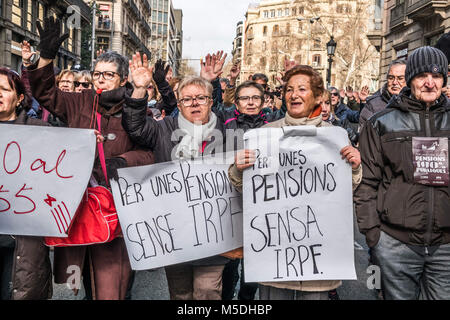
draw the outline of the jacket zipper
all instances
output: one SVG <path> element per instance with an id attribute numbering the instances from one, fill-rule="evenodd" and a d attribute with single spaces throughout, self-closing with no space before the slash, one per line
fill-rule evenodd
<path id="1" fill-rule="evenodd" d="M 428 205 L 427 226 L 427 230 L 425 240 L 425 245 L 428 246 L 431 244 L 432 228 L 433 219 L 434 197 L 434 188 L 432 187 L 428 187 L 428 194 L 429 198 Z M 427 107 L 425 114 L 425 125 L 426 137 L 432 137 L 431 133 L 430 118 L 429 108 Z M 425 247 L 426 253 L 428 253 L 427 247 L 426 249 Z"/>

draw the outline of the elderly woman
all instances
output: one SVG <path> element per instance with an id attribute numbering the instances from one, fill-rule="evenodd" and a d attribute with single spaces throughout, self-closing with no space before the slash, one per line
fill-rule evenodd
<path id="1" fill-rule="evenodd" d="M 212 85 L 206 80 L 196 77 L 184 79 L 180 84 L 178 89 L 179 99 L 178 107 L 180 111 L 178 118 L 167 116 L 162 121 L 156 121 L 150 117 L 146 117 L 146 105 L 127 105 L 124 109 L 123 125 L 129 134 L 132 140 L 154 150 L 156 162 L 165 162 L 177 159 L 188 159 L 201 157 L 206 147 L 210 146 L 222 148 L 222 141 L 210 140 L 214 130 L 222 131 L 222 124 L 211 111 L 212 105 Z M 222 272 L 228 259 L 221 256 L 214 256 L 208 258 L 171 266 L 165 268 L 171 299 L 198 300 L 220 300 L 222 289 Z M 145 56 L 142 63 L 139 54 L 133 56 L 131 69 L 146 75 L 150 84 L 151 69 Z M 175 131 L 179 133 L 175 141 L 171 138 Z M 142 91 L 140 98 L 144 98 L 146 93 Z"/>
<path id="2" fill-rule="evenodd" d="M 286 101 L 288 111 L 285 118 L 275 122 L 265 125 L 264 127 L 278 128 L 288 126 L 312 125 L 317 127 L 330 126 L 327 122 L 323 121 L 321 103 L 324 87 L 323 81 L 320 75 L 312 68 L 308 66 L 297 66 L 287 72 L 285 76 L 286 83 L 283 94 Z M 260 284 L 260 298 L 264 300 L 275 299 L 328 299 L 328 291 L 333 290 L 341 285 L 341 281 L 335 280 L 323 280 L 325 281 L 277 282 Z M 243 170 L 252 166 L 255 161 L 255 155 L 253 151 L 249 150 L 244 150 L 236 155 L 235 164 L 230 167 L 229 173 L 231 181 L 238 189 L 242 189 L 242 178 Z M 341 150 L 341 155 L 351 164 L 353 171 L 353 189 L 357 188 L 362 176 L 361 161 L 359 151 L 351 146 L 347 146 Z"/>
<path id="3" fill-rule="evenodd" d="M 74 85 L 76 73 L 75 72 L 67 69 L 66 70 L 62 70 L 60 74 L 56 77 L 56 84 L 58 88 L 62 91 L 67 92 L 74 92 L 75 90 L 75 83 Z"/>
<path id="4" fill-rule="evenodd" d="M 101 132 L 105 137 L 104 150 L 106 161 L 106 168 L 108 177 L 114 176 L 117 168 L 142 165 L 147 165 L 153 163 L 153 156 L 151 152 L 138 146 L 132 142 L 122 126 L 122 112 L 125 105 L 143 103 L 146 107 L 146 101 L 135 99 L 138 92 L 147 92 L 147 84 L 143 88 L 138 75 L 133 75 L 133 86 L 128 81 L 128 61 L 122 56 L 113 52 L 104 53 L 97 58 L 92 75 L 94 88 L 89 90 L 84 90 L 80 93 L 67 93 L 60 90 L 56 87 L 53 72 L 53 61 L 61 44 L 68 35 L 60 36 L 60 23 L 51 17 L 44 19 L 44 29 L 38 21 L 38 28 L 41 40 L 39 45 L 40 57 L 36 65 L 29 66 L 27 70 L 33 95 L 41 105 L 68 124 L 72 128 L 94 128 L 96 124 L 96 117 L 100 114 Z M 124 299 L 131 272 L 131 268 L 123 238 L 119 237 L 108 243 L 76 247 L 55 248 L 55 259 L 54 270 L 56 283 L 66 283 L 69 276 L 66 269 L 73 264 L 83 270 L 83 265 L 88 264 L 92 276 L 91 283 L 93 298 L 110 300 L 119 299 Z M 93 177 L 100 185 L 108 186 L 100 165 L 99 156 L 94 163 Z M 29 48 L 25 48 L 23 54 L 26 60 L 31 54 Z"/>
<path id="5" fill-rule="evenodd" d="M 42 238 L 38 237 L 15 236 L 14 238 L 8 235 L 0 235 L 0 300 L 38 300 L 51 298 L 52 294 L 52 282 L 51 267 L 48 252 L 48 247 L 45 246 Z M 37 119 L 32 119 L 27 116 L 27 112 L 31 106 L 31 97 L 26 92 L 25 85 L 16 72 L 5 68 L 0 68 L 0 124 L 45 126 L 49 124 Z"/>

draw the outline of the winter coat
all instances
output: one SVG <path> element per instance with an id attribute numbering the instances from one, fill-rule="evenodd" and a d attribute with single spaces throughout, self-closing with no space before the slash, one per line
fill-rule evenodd
<path id="1" fill-rule="evenodd" d="M 1 235 L 0 237 L 4 240 L 10 239 L 11 245 L 14 246 L 14 253 L 12 271 L 12 289 L 11 300 L 39 300 L 50 299 L 52 296 L 52 273 L 48 247 L 45 246 L 42 237 L 21 236 L 15 236 Z M 48 124 L 38 119 L 30 118 L 24 110 L 22 110 L 13 124 L 18 125 L 48 126 Z"/>
<path id="2" fill-rule="evenodd" d="M 343 121 L 347 118 L 350 122 L 357 123 L 359 122 L 359 115 L 360 117 L 359 111 L 355 111 L 350 109 L 346 104 L 340 103 L 335 110 L 334 110 L 337 117 L 342 121 Z"/>
<path id="3" fill-rule="evenodd" d="M 67 271 L 69 266 L 74 265 L 83 270 L 84 261 L 87 251 L 89 251 L 91 266 L 91 271 L 94 275 L 93 280 L 99 283 L 93 283 L 93 290 L 94 298 L 105 299 L 124 299 L 131 271 L 123 238 L 117 238 L 112 243 L 75 247 L 55 248 L 55 263 L 54 270 L 56 283 L 66 283 L 70 275 Z M 154 162 L 153 155 L 150 151 L 133 143 L 122 126 L 122 109 L 124 104 L 142 103 L 146 104 L 146 99 L 136 100 L 130 98 L 133 88 L 128 82 L 126 87 L 104 92 L 99 95 L 98 111 L 101 115 L 101 133 L 108 138 L 104 143 L 104 151 L 106 160 L 117 157 L 125 159 L 128 167 L 151 164 Z M 63 92 L 56 87 L 52 63 L 42 68 L 36 70 L 34 65 L 28 69 L 29 77 L 33 95 L 41 105 L 63 121 L 71 128 L 90 128 L 95 115 L 94 106 L 94 99 L 97 93 L 93 90 L 84 90 L 80 93 L 71 93 Z M 94 178 L 103 185 L 105 181 L 97 152 L 93 172 Z"/>
<path id="4" fill-rule="evenodd" d="M 124 109 L 123 120 L 123 126 L 132 140 L 141 145 L 151 149 L 154 153 L 156 163 L 168 162 L 173 160 L 172 153 L 176 146 L 182 138 L 172 140 L 172 135 L 179 127 L 178 118 L 167 116 L 159 122 L 150 117 L 146 117 L 146 104 L 135 105 L 128 104 Z M 221 256 L 214 256 L 207 258 L 193 261 L 188 263 L 195 265 L 224 265 L 230 260 Z M 213 136 L 212 140 L 204 143 L 202 153 L 206 147 L 218 150 L 223 150 L 223 141 L 216 141 Z M 216 126 L 216 130 L 223 134 L 223 123 L 218 120 Z"/>
<path id="5" fill-rule="evenodd" d="M 372 247 L 377 244 L 381 230 L 398 240 L 408 245 L 431 246 L 450 243 L 450 193 L 449 186 L 431 186 L 418 183 L 414 181 L 414 172 L 412 146 L 412 137 L 450 137 L 450 104 L 443 94 L 428 110 L 424 104 L 411 97 L 411 90 L 406 86 L 399 95 L 392 98 L 385 110 L 381 111 L 370 118 L 363 128 L 360 138 L 360 142 L 363 171 L 363 178 L 355 196 L 357 218 L 360 231 L 365 234 L 368 245 Z"/>
<path id="6" fill-rule="evenodd" d="M 385 109 L 388 103 L 392 96 L 387 89 L 387 83 L 383 87 L 371 96 L 367 98 L 366 105 L 364 109 L 362 109 L 359 120 L 359 127 L 361 132 L 362 127 L 369 118 L 376 113 L 381 111 Z"/>
<path id="7" fill-rule="evenodd" d="M 327 291 L 335 289 L 341 285 L 341 280 L 316 280 L 314 281 L 297 281 L 275 282 L 270 282 L 260 283 L 263 285 L 284 289 L 314 292 L 318 292 Z M 242 191 L 243 181 L 243 173 L 238 171 L 234 163 L 229 169 L 229 177 L 231 182 L 237 189 Z M 322 120 L 322 115 L 311 119 L 309 118 L 304 118 L 298 121 L 303 125 L 312 125 L 317 127 L 332 126 L 332 125 Z M 355 190 L 361 180 L 362 172 L 361 166 L 357 169 L 352 170 L 352 178 L 353 190 Z M 281 128 L 287 125 L 284 118 L 282 119 L 268 124 L 263 127 L 267 128 Z"/>

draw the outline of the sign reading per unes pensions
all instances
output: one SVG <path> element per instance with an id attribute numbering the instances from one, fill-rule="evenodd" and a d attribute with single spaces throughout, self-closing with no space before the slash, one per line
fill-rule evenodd
<path id="1" fill-rule="evenodd" d="M 137 270 L 150 269 L 209 257 L 242 247 L 242 197 L 233 187 L 228 177 L 228 165 L 210 165 L 185 161 L 175 161 L 146 166 L 120 169 L 118 182 L 111 181 L 113 193 L 132 269 Z"/>
<path id="2" fill-rule="evenodd" d="M 244 171 L 243 197 L 244 201 L 244 247 L 245 279 L 249 282 L 267 282 L 317 280 L 333 280 L 356 279 L 354 257 L 351 166 L 341 158 L 340 150 L 349 144 L 347 133 L 343 129 L 336 127 L 317 128 L 310 126 L 261 129 L 247 132 L 244 137 L 246 149 L 256 150 L 257 159 L 254 166 Z"/>
<path id="3" fill-rule="evenodd" d="M 0 124 L 0 234 L 36 236 L 67 237 L 67 232 L 88 184 L 91 175 L 95 154 L 95 142 L 96 138 L 93 130 L 14 125 L 13 125 Z"/>

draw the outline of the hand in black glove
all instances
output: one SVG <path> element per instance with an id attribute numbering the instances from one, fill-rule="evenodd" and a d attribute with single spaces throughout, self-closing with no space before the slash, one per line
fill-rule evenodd
<path id="1" fill-rule="evenodd" d="M 61 36 L 60 35 L 61 30 L 60 25 L 60 20 L 58 19 L 55 20 L 53 16 L 48 18 L 44 18 L 44 27 L 43 29 L 39 21 L 37 21 L 37 27 L 40 37 L 40 42 L 37 48 L 40 52 L 40 57 L 47 59 L 55 59 L 55 58 L 62 43 L 69 37 L 69 33 L 66 33 Z"/>
<path id="2" fill-rule="evenodd" d="M 118 182 L 118 174 L 117 169 L 127 167 L 127 163 L 125 159 L 119 157 L 115 157 L 115 158 L 106 159 L 106 167 L 108 178 L 109 179 L 113 179 Z"/>
<path id="3" fill-rule="evenodd" d="M 170 66 L 168 63 L 166 67 L 165 68 L 166 62 L 160 59 L 156 62 L 154 69 L 153 76 L 154 81 L 158 84 L 160 84 L 166 81 L 166 76 L 170 68 Z"/>

